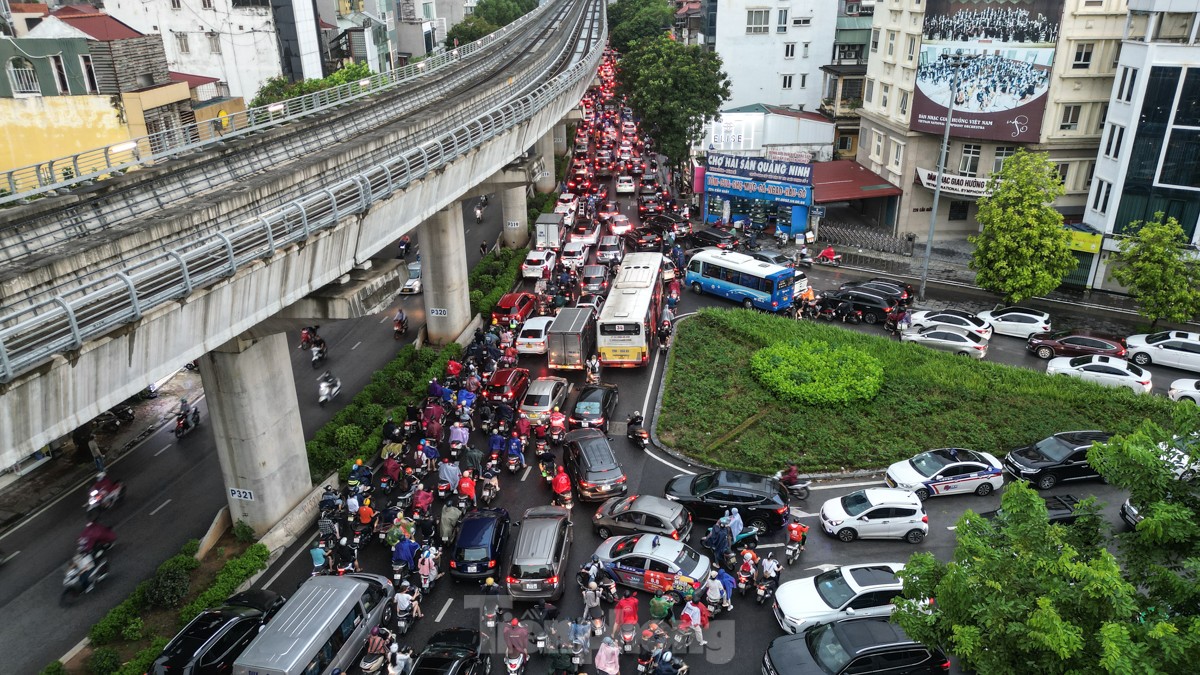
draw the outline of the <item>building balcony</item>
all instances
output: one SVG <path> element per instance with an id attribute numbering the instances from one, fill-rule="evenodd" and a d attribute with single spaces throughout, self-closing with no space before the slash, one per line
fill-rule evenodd
<path id="1" fill-rule="evenodd" d="M 844 98 L 836 100 L 832 98 L 823 99 L 819 108 L 820 113 L 831 119 L 836 119 L 855 118 L 859 117 L 859 111 L 862 107 L 862 100 L 857 98 Z"/>

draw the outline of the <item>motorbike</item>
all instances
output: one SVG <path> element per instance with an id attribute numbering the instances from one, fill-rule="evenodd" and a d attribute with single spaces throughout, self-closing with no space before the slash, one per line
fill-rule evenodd
<path id="1" fill-rule="evenodd" d="M 323 489 L 323 493 L 319 501 L 319 509 L 322 513 L 333 512 L 336 508 L 339 497 L 337 491 L 330 485 L 325 485 Z"/>
<path id="2" fill-rule="evenodd" d="M 99 488 L 94 485 L 89 492 L 89 496 L 86 505 L 86 512 L 90 514 L 98 510 L 106 510 L 114 506 L 124 499 L 126 487 L 122 481 L 114 481 L 114 487 Z"/>
<path id="3" fill-rule="evenodd" d="M 342 387 L 340 378 L 334 378 L 334 382 L 329 382 L 325 380 L 320 380 L 318 395 L 318 402 L 322 407 L 340 393 Z"/>
<path id="4" fill-rule="evenodd" d="M 480 500 L 485 506 L 490 505 L 495 498 L 497 490 L 493 484 L 489 482 L 483 482 L 480 488 Z"/>
<path id="5" fill-rule="evenodd" d="M 316 369 L 326 360 L 326 349 L 317 345 L 313 345 L 310 349 L 312 355 L 311 360 L 312 368 Z"/>
<path id="6" fill-rule="evenodd" d="M 382 654 L 377 654 L 365 653 L 363 657 L 358 664 L 359 670 L 364 673 L 386 672 L 387 654 L 386 652 Z M 387 629 L 380 627 L 379 636 L 389 643 L 393 635 Z M 405 633 L 399 632 L 402 636 Z"/>
<path id="7" fill-rule="evenodd" d="M 385 495 L 390 495 L 394 488 L 395 484 L 391 477 L 386 474 L 381 474 L 380 476 L 378 490 Z"/>
<path id="8" fill-rule="evenodd" d="M 135 416 L 133 410 L 130 406 L 122 404 L 115 407 L 99 415 L 94 421 L 95 425 L 104 431 L 112 433 L 117 431 L 122 425 L 133 421 Z"/>
<path id="9" fill-rule="evenodd" d="M 754 574 L 753 570 L 747 571 L 743 569 L 739 569 L 736 578 L 736 587 L 741 595 L 744 597 L 749 587 L 754 585 Z"/>
<path id="10" fill-rule="evenodd" d="M 649 431 L 642 426 L 641 423 L 635 423 L 632 416 L 626 419 L 627 427 L 627 437 L 635 446 L 644 451 L 648 449 L 650 444 L 650 436 Z"/>
<path id="11" fill-rule="evenodd" d="M 393 561 L 391 564 L 394 582 L 393 586 L 398 588 L 400 585 L 410 573 L 409 566 L 403 562 Z"/>
<path id="12" fill-rule="evenodd" d="M 845 323 L 856 325 L 862 322 L 862 312 L 858 310 L 849 310 L 851 311 L 839 312 L 835 312 L 835 316 Z"/>
<path id="13" fill-rule="evenodd" d="M 432 574 L 420 574 L 420 588 L 423 595 L 430 593 L 434 588 L 438 576 L 436 571 Z M 421 554 L 422 556 L 425 550 L 432 550 L 434 559 L 437 560 L 440 558 L 440 549 L 437 548 L 423 547 Z"/>
<path id="14" fill-rule="evenodd" d="M 447 481 L 439 480 L 436 489 L 436 495 L 440 500 L 447 500 L 452 493 L 452 485 Z"/>
<path id="15" fill-rule="evenodd" d="M 547 440 L 552 444 L 556 446 L 561 446 L 565 437 L 565 429 L 561 426 L 549 427 L 547 434 Z"/>
<path id="16" fill-rule="evenodd" d="M 621 625 L 619 630 L 620 634 L 619 645 L 622 653 L 632 653 L 636 642 L 638 628 L 637 624 L 626 623 Z"/>
<path id="17" fill-rule="evenodd" d="M 566 492 L 556 494 L 554 498 L 554 503 L 569 510 L 573 509 L 573 498 L 571 490 Z"/>
<path id="18" fill-rule="evenodd" d="M 407 318 L 403 320 L 397 320 L 393 321 L 393 326 L 394 340 L 401 340 L 408 330 L 408 325 Z"/>
<path id="19" fill-rule="evenodd" d="M 794 564 L 799 557 L 801 552 L 801 545 L 799 541 L 789 541 L 786 545 L 785 549 L 786 561 L 788 565 Z"/>
<path id="20" fill-rule="evenodd" d="M 516 474 L 520 469 L 520 458 L 515 455 L 509 455 L 507 458 L 507 469 L 510 474 Z"/>
<path id="21" fill-rule="evenodd" d="M 309 328 L 304 328 L 301 333 L 301 340 L 298 349 L 307 350 L 312 346 L 313 341 L 317 333 Z"/>
<path id="22" fill-rule="evenodd" d="M 682 630 L 677 626 L 673 630 L 672 639 L 672 651 L 678 653 L 684 653 L 690 646 L 693 636 L 693 630 Z"/>
<path id="23" fill-rule="evenodd" d="M 482 222 L 483 214 L 483 210 L 481 206 L 476 206 L 474 210 L 475 221 L 477 225 Z"/>
<path id="24" fill-rule="evenodd" d="M 526 668 L 526 656 L 519 652 L 512 656 L 506 656 L 504 660 L 505 666 L 505 673 L 508 675 L 523 675 Z"/>
<path id="25" fill-rule="evenodd" d="M 177 415 L 174 433 L 176 438 L 180 438 L 197 428 L 200 422 L 200 414 L 197 408 L 192 408 L 190 414 L 186 415 L 181 413 Z"/>
<path id="26" fill-rule="evenodd" d="M 809 497 L 812 481 L 801 481 L 793 485 L 785 485 L 788 491 L 790 496 L 803 500 Z M 774 473 L 774 478 L 779 481 L 782 481 L 782 471 Z"/>
<path id="27" fill-rule="evenodd" d="M 772 597 L 774 592 L 772 585 L 766 579 L 756 582 L 756 603 L 761 605 Z"/>
<path id="28" fill-rule="evenodd" d="M 85 580 L 84 574 L 78 565 L 72 564 L 68 569 L 64 578 L 60 602 L 64 606 L 68 606 L 84 594 L 89 592 L 102 580 L 107 576 L 107 558 L 104 547 L 97 547 L 92 554 L 94 566 L 90 581 Z M 76 557 L 84 555 L 81 553 Z"/>
<path id="29" fill-rule="evenodd" d="M 405 636 L 415 621 L 411 607 L 408 609 L 397 612 L 396 619 L 396 634 L 400 636 Z"/>
<path id="30" fill-rule="evenodd" d="M 801 257 L 797 260 L 797 264 L 811 269 L 814 264 L 831 266 L 836 267 L 840 267 L 842 259 L 842 254 L 836 254 L 830 258 L 814 257 L 806 255 Z"/>
<path id="31" fill-rule="evenodd" d="M 398 495 L 393 503 L 401 511 L 406 511 L 411 505 L 419 486 L 418 480 L 411 480 L 408 489 L 402 494 Z"/>

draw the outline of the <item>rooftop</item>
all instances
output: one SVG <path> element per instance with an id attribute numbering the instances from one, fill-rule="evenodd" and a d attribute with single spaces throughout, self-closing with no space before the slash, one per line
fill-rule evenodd
<path id="1" fill-rule="evenodd" d="M 880 197 L 902 195 L 902 190 L 855 161 L 851 160 L 838 160 L 829 162 L 817 162 L 812 164 L 812 182 L 814 203 L 818 204 L 850 201 Z"/>

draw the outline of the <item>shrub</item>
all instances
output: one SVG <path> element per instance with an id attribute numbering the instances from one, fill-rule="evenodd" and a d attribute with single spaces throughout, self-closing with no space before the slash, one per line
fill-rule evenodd
<path id="1" fill-rule="evenodd" d="M 255 542 L 240 556 L 230 560 L 223 566 L 211 585 L 179 612 L 180 623 L 185 624 L 205 609 L 223 601 L 237 589 L 245 581 L 266 567 L 271 552 L 263 545 Z"/>
<path id="2" fill-rule="evenodd" d="M 87 660 L 86 665 L 87 671 L 92 675 L 110 675 L 117 672 L 122 667 L 122 661 L 120 656 L 116 649 L 109 647 L 97 647 Z"/>
<path id="3" fill-rule="evenodd" d="M 110 610 L 95 624 L 89 629 L 89 638 L 95 645 L 105 645 L 116 641 L 122 634 L 126 626 L 132 621 L 138 618 L 138 608 L 132 596 Z M 147 587 L 150 582 L 143 582 Z"/>
<path id="4" fill-rule="evenodd" d="M 234 523 L 232 530 L 235 538 L 239 542 L 247 543 L 255 541 L 257 537 L 253 528 L 243 520 L 240 519 Z"/>
<path id="5" fill-rule="evenodd" d="M 56 660 L 47 665 L 40 671 L 39 675 L 66 675 L 67 671 L 65 665 L 60 661 Z"/>
<path id="6" fill-rule="evenodd" d="M 161 653 L 169 641 L 167 638 L 160 637 L 156 637 L 149 646 L 139 651 L 129 662 L 125 664 L 117 671 L 117 675 L 141 675 L 148 672 L 151 666 Z"/>
<path id="7" fill-rule="evenodd" d="M 833 347 L 822 341 L 811 341 L 798 344 L 776 343 L 755 352 L 751 358 L 751 369 L 754 375 L 766 388 L 787 401 L 810 405 L 841 403 L 873 399 L 880 390 L 883 380 L 883 368 L 877 359 L 851 347 Z"/>
<path id="8" fill-rule="evenodd" d="M 125 625 L 121 634 L 122 639 L 129 642 L 134 642 L 142 639 L 145 633 L 145 626 L 143 621 L 140 617 L 136 617 Z"/>
<path id="9" fill-rule="evenodd" d="M 198 539 L 191 539 L 186 542 L 181 549 L 181 555 L 193 557 L 198 553 L 200 543 Z"/>
<path id="10" fill-rule="evenodd" d="M 337 445 L 342 451 L 353 451 L 358 449 L 366 437 L 365 431 L 360 427 L 354 424 L 347 424 L 337 429 L 335 433 Z"/>
<path id="11" fill-rule="evenodd" d="M 177 566 L 164 566 L 159 568 L 152 580 L 148 595 L 151 604 L 157 607 L 167 608 L 178 607 L 187 593 L 190 585 L 190 576 L 187 570 Z M 122 630 L 123 634 L 130 629 L 131 621 Z M 135 619 L 139 624 L 141 619 Z"/>

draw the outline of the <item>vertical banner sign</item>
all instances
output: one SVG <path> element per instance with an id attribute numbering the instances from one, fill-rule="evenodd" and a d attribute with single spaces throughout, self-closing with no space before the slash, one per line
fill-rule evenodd
<path id="1" fill-rule="evenodd" d="M 950 100 L 954 103 L 951 133 L 954 137 L 1019 142 L 1037 142 L 1047 102 L 1051 71 L 1063 8 L 1063 0 L 927 0 L 910 129 L 935 135 L 943 133 Z M 939 56 L 958 53 L 976 57 L 960 67 L 955 88 L 953 67 Z"/>

